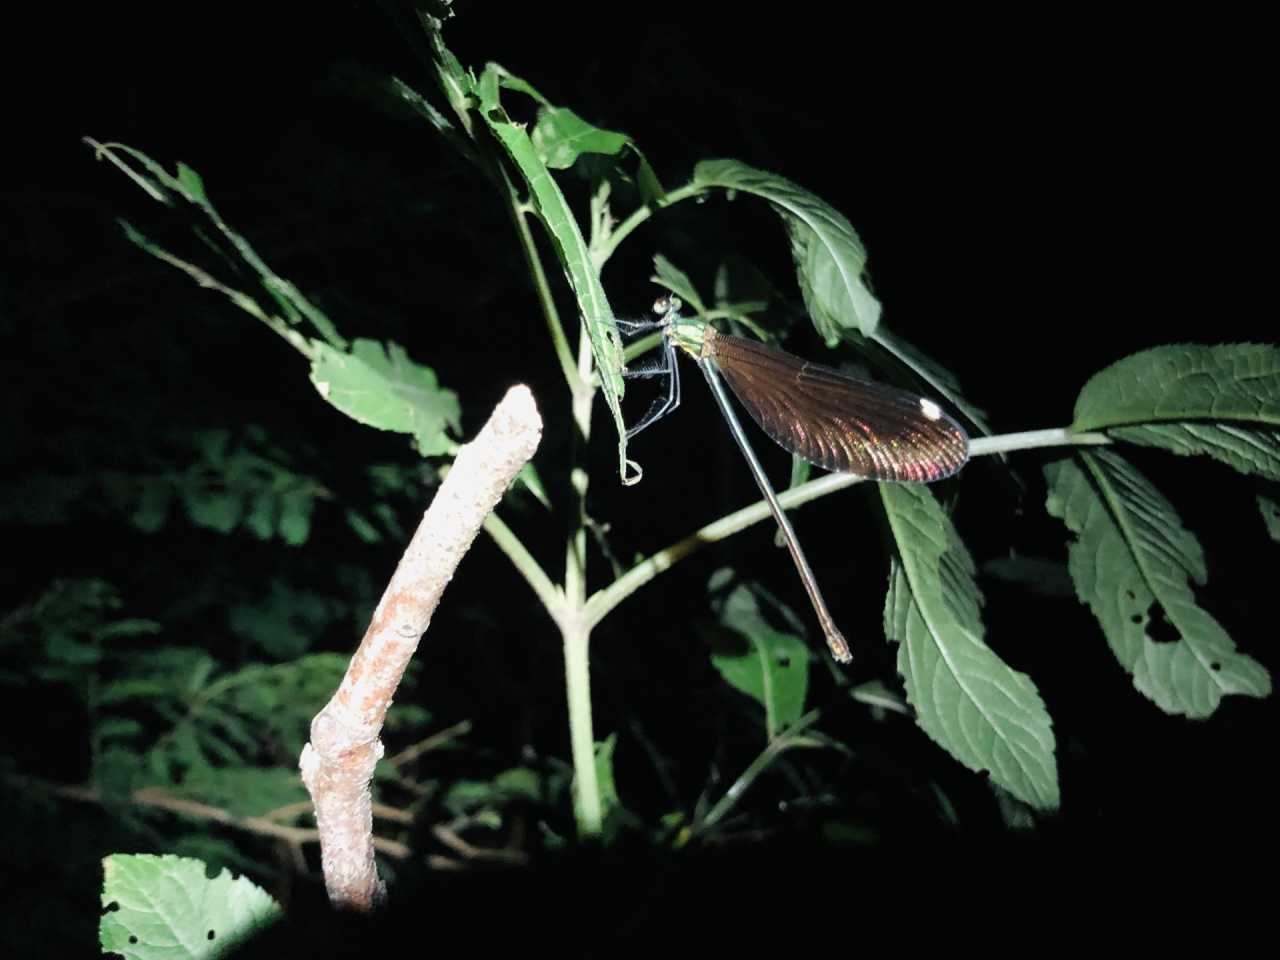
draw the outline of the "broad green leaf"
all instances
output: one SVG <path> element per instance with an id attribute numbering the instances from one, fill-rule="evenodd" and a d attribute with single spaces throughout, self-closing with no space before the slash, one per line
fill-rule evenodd
<path id="1" fill-rule="evenodd" d="M 1280 544 L 1280 506 L 1274 499 L 1259 495 L 1257 501 L 1267 531 L 1272 540 Z"/>
<path id="2" fill-rule="evenodd" d="M 1054 809 L 1060 803 L 1050 718 L 1031 679 L 1007 666 L 983 641 L 982 598 L 975 581 L 973 561 L 943 511 L 925 485 L 883 483 L 879 487 L 898 552 L 892 566 L 885 610 L 886 637 L 899 643 L 898 668 L 921 729 L 969 769 L 989 772 L 992 781 L 1038 809 Z"/>
<path id="3" fill-rule="evenodd" d="M 1280 481 L 1280 347 L 1266 344 L 1233 344 L 1216 346 L 1178 345 L 1157 347 L 1127 357 L 1098 373 L 1085 386 L 1077 399 L 1073 431 L 1106 430 L 1111 436 L 1136 444 L 1161 447 L 1181 455 L 1206 454 L 1241 471 Z"/>
<path id="4" fill-rule="evenodd" d="M 500 102 L 499 89 L 511 76 L 492 63 L 482 76 L 476 91 L 480 99 L 480 114 L 503 146 L 523 179 L 540 218 L 555 242 L 558 256 L 574 294 L 589 337 L 606 402 L 613 417 L 618 436 L 619 470 L 624 483 L 633 483 L 640 477 L 628 475 L 626 453 L 626 428 L 621 407 L 623 391 L 621 342 L 613 322 L 613 315 L 590 252 L 567 201 L 540 157 L 523 125 L 510 120 Z"/>
<path id="5" fill-rule="evenodd" d="M 101 901 L 105 911 L 100 922 L 100 943 L 104 951 L 119 954 L 130 960 L 171 960 L 225 957 L 283 916 L 281 908 L 271 897 L 244 877 L 233 879 L 228 870 L 208 879 L 203 861 L 169 856 L 114 854 L 103 859 L 104 877 Z"/>
<path id="6" fill-rule="evenodd" d="M 629 149 L 637 158 L 638 167 L 635 179 L 644 202 L 660 201 L 664 192 L 655 172 L 643 153 L 631 138 L 625 134 L 596 127 L 568 108 L 545 104 L 541 109 L 531 135 L 531 141 L 546 165 L 552 169 L 568 169 L 583 154 L 616 156 Z"/>
<path id="7" fill-rule="evenodd" d="M 755 700 L 765 708 L 767 733 L 770 741 L 797 720 L 804 711 L 810 660 L 808 648 L 797 635 L 773 629 L 764 619 L 750 589 L 743 584 L 731 591 L 719 611 L 720 623 L 747 639 L 747 646 L 738 652 L 712 652 L 712 665 L 731 686 Z"/>
<path id="8" fill-rule="evenodd" d="M 572 166 L 581 153 L 616 155 L 632 142 L 626 134 L 595 127 L 568 108 L 544 105 L 530 135 L 532 144 L 547 167 L 554 169 L 566 169 Z"/>
<path id="9" fill-rule="evenodd" d="M 880 304 L 868 289 L 865 278 L 866 251 L 849 221 L 825 201 L 784 178 L 730 159 L 699 162 L 694 172 L 694 185 L 713 186 L 752 194 L 768 200 L 786 225 L 803 298 L 819 333 L 831 346 L 838 342 L 845 329 L 856 329 L 868 337 L 874 334 L 880 317 Z"/>
<path id="10" fill-rule="evenodd" d="M 411 434 L 423 455 L 443 453 L 452 445 L 445 428 L 458 429 L 460 411 L 456 393 L 440 387 L 434 371 L 411 360 L 403 348 L 393 342 L 387 344 L 367 339 L 356 339 L 348 354 L 315 340 L 311 378 L 318 391 L 329 403 L 359 422 L 382 429 Z"/>
<path id="11" fill-rule="evenodd" d="M 1112 451 L 1096 451 L 1046 465 L 1049 490 L 1046 508 L 1078 536 L 1069 548 L 1069 567 L 1079 598 L 1091 608 L 1120 664 L 1132 674 L 1135 687 L 1166 712 L 1193 717 L 1208 717 L 1227 694 L 1266 696 L 1272 688 L 1268 672 L 1260 664 L 1240 652 L 1218 622 L 1198 606 L 1188 580 L 1203 584 L 1207 577 L 1202 550 L 1194 536 L 1182 527 L 1174 508 L 1137 470 Z M 1173 641 L 1151 636 L 1151 623 L 1160 616 L 1178 633 Z"/>

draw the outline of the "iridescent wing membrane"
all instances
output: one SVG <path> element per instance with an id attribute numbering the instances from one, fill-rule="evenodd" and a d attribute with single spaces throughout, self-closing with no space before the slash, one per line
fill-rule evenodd
<path id="1" fill-rule="evenodd" d="M 829 471 L 848 473 L 876 481 L 933 482 L 955 474 L 968 460 L 968 437 L 964 429 L 930 400 L 871 381 L 858 379 L 756 342 L 717 332 L 707 327 L 702 354 L 713 363 L 754 420 L 775 442 L 794 454 Z"/>

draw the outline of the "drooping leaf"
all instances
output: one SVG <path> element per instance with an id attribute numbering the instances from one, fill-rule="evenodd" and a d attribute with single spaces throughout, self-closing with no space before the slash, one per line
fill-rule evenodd
<path id="1" fill-rule="evenodd" d="M 1280 347 L 1268 344 L 1232 344 L 1215 346 L 1183 345 L 1164 346 L 1142 351 L 1113 364 L 1090 379 L 1077 398 L 1073 431 L 1105 430 L 1111 436 L 1131 443 L 1161 447 L 1181 455 L 1208 455 L 1244 473 L 1257 474 L 1272 480 L 1280 480 Z"/>
<path id="2" fill-rule="evenodd" d="M 733 160 L 724 159 L 700 162 L 694 170 L 694 184 L 748 193 L 770 201 L 788 231 L 802 295 L 818 332 L 831 346 L 838 342 L 844 329 L 856 329 L 868 337 L 874 333 L 880 317 L 880 305 L 868 288 L 865 277 L 867 254 L 858 236 L 847 219 L 822 199 L 784 178 Z"/>
<path id="3" fill-rule="evenodd" d="M 511 121 L 500 101 L 500 87 L 515 85 L 511 74 L 491 63 L 475 86 L 475 93 L 479 100 L 479 113 L 507 152 L 523 180 L 539 216 L 555 243 L 557 254 L 573 292 L 590 340 L 606 403 L 613 417 L 618 436 L 619 470 L 624 483 L 636 480 L 627 470 L 626 430 L 621 407 L 623 391 L 621 342 L 613 322 L 613 314 L 598 275 L 598 270 L 567 201 L 534 146 L 524 125 Z"/>
<path id="4" fill-rule="evenodd" d="M 1239 652 L 1221 625 L 1197 604 L 1188 580 L 1203 584 L 1208 576 L 1199 542 L 1181 524 L 1173 506 L 1138 471 L 1116 453 L 1102 450 L 1046 465 L 1049 513 L 1063 520 L 1076 537 L 1069 549 L 1069 567 L 1079 598 L 1091 608 L 1120 664 L 1133 676 L 1134 686 L 1166 712 L 1192 717 L 1211 715 L 1225 694 L 1266 696 L 1272 687 L 1268 673 L 1259 663 Z M 1176 632 L 1176 641 L 1154 636 L 1153 623 L 1161 617 Z"/>
<path id="5" fill-rule="evenodd" d="M 985 644 L 981 613 L 982 597 L 975 582 L 973 562 L 949 520 L 925 485 L 887 483 L 878 485 L 898 551 L 892 567 L 885 611 L 885 635 L 899 643 L 898 668 L 921 729 L 969 769 L 988 772 L 993 782 L 1041 810 L 1057 808 L 1059 796 L 1051 720 L 1030 677 L 1009 667 Z"/>
<path id="6" fill-rule="evenodd" d="M 101 948 L 133 960 L 180 960 L 225 957 L 283 916 L 282 910 L 272 898 L 244 877 L 234 878 L 228 870 L 208 879 L 204 862 L 171 856 L 116 854 L 103 859 L 104 877 L 101 900 L 104 910 L 99 931 Z"/>

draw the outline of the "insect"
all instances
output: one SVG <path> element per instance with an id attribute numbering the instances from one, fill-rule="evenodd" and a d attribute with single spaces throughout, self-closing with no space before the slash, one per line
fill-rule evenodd
<path id="1" fill-rule="evenodd" d="M 871 480 L 927 483 L 950 477 L 968 462 L 969 440 L 963 428 L 933 401 L 873 381 L 851 377 L 826 366 L 812 363 L 770 346 L 720 332 L 701 320 L 680 316 L 680 299 L 664 296 L 653 306 L 660 319 L 649 321 L 617 321 L 624 332 L 661 329 L 663 357 L 656 366 L 630 372 L 629 376 L 668 376 L 668 391 L 636 426 L 626 432 L 629 439 L 675 409 L 681 400 L 676 350 L 694 357 L 778 524 L 835 659 L 846 664 L 852 657 L 846 640 L 835 625 L 802 548 L 731 406 L 722 378 L 754 420 L 776 443 L 795 455 L 829 471 L 847 473 Z"/>

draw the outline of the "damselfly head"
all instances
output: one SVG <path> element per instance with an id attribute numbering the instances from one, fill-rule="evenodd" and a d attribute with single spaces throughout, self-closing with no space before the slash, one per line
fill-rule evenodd
<path id="1" fill-rule="evenodd" d="M 682 306 L 682 301 L 677 297 L 673 295 L 664 295 L 655 301 L 652 309 L 654 313 L 664 318 L 672 314 L 678 313 Z"/>

